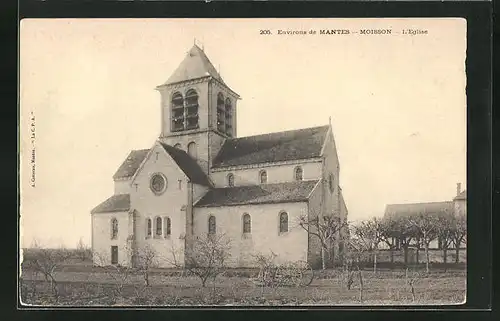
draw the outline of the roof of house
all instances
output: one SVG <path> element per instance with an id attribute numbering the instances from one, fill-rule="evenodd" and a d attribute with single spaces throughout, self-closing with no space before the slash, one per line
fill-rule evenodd
<path id="1" fill-rule="evenodd" d="M 146 156 L 150 149 L 143 149 L 141 150 L 132 150 L 113 176 L 113 179 L 120 179 L 132 177 L 135 173 Z"/>
<path id="2" fill-rule="evenodd" d="M 246 165 L 273 162 L 313 158 L 321 156 L 321 151 L 329 129 L 328 125 L 324 126 L 300 129 L 238 138 L 227 139 L 224 143 L 215 159 L 212 168 L 218 168 L 232 166 Z"/>
<path id="3" fill-rule="evenodd" d="M 110 197 L 106 200 L 94 208 L 91 212 L 92 214 L 97 213 L 102 213 L 121 212 L 130 211 L 130 194 L 118 194 Z"/>
<path id="4" fill-rule="evenodd" d="M 195 44 L 188 52 L 186 56 L 174 72 L 168 79 L 165 84 L 171 84 L 193 79 L 210 76 L 224 83 L 220 75 L 202 49 Z"/>
<path id="5" fill-rule="evenodd" d="M 193 183 L 198 184 L 205 186 L 212 186 L 207 176 L 198 164 L 195 159 L 185 152 L 185 151 L 163 143 L 161 143 L 162 146 L 168 154 L 169 154 L 179 167 Z"/>
<path id="6" fill-rule="evenodd" d="M 466 200 L 467 198 L 467 194 L 465 189 L 464 191 L 463 191 L 458 195 L 453 199 L 455 200 Z"/>
<path id="7" fill-rule="evenodd" d="M 209 191 L 196 203 L 195 207 L 213 207 L 256 204 L 275 203 L 286 203 L 307 201 L 310 194 L 319 180 L 311 180 L 309 181 L 288 182 L 286 183 L 268 184 L 245 186 L 241 186 L 222 188 L 216 188 Z"/>
<path id="8" fill-rule="evenodd" d="M 408 217 L 416 215 L 436 215 L 449 213 L 453 213 L 453 202 L 449 201 L 445 202 L 435 202 L 419 203 L 397 204 L 387 204 L 384 216 L 389 217 Z"/>

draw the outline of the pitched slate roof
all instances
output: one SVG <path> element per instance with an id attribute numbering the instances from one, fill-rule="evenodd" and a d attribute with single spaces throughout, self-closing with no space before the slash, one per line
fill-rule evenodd
<path id="1" fill-rule="evenodd" d="M 135 173 L 146 156 L 150 149 L 143 149 L 141 150 L 132 150 L 113 176 L 113 179 L 122 179 L 132 177 Z"/>
<path id="2" fill-rule="evenodd" d="M 130 194 L 118 194 L 112 196 L 94 208 L 91 212 L 92 214 L 97 213 L 102 213 L 119 212 L 130 211 Z"/>
<path id="3" fill-rule="evenodd" d="M 213 207 L 256 204 L 277 203 L 286 203 L 307 201 L 309 195 L 317 184 L 318 180 L 311 180 L 309 181 L 292 182 L 273 184 L 267 184 L 247 186 L 242 186 L 222 188 L 216 188 L 209 191 L 196 203 L 195 207 Z"/>
<path id="4" fill-rule="evenodd" d="M 465 189 L 464 191 L 463 191 L 458 195 L 453 199 L 455 200 L 466 200 L 467 198 L 467 194 Z"/>
<path id="5" fill-rule="evenodd" d="M 172 158 L 183 172 L 187 175 L 191 182 L 205 186 L 211 186 L 210 181 L 207 176 L 195 160 L 188 154 L 185 151 L 163 143 L 160 143 L 165 150 Z"/>
<path id="6" fill-rule="evenodd" d="M 170 84 L 203 77 L 210 76 L 224 83 L 221 77 L 202 49 L 195 44 L 189 51 L 184 59 L 177 68 L 174 72 L 168 79 L 165 84 Z"/>
<path id="7" fill-rule="evenodd" d="M 300 129 L 253 136 L 229 139 L 225 141 L 214 161 L 212 168 L 255 164 L 280 161 L 295 160 L 319 157 L 330 126 L 324 126 Z"/>
<path id="8" fill-rule="evenodd" d="M 453 202 L 448 201 L 446 202 L 435 202 L 419 203 L 397 204 L 389 204 L 386 206 L 385 215 L 383 216 L 390 217 L 409 217 L 419 215 L 421 214 L 426 215 L 437 215 L 444 214 L 453 213 Z"/>

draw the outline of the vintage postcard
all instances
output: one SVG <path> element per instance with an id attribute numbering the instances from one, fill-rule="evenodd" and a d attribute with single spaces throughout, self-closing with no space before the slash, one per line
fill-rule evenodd
<path id="1" fill-rule="evenodd" d="M 466 52 L 466 20 L 455 18 L 347 19 L 25 19 L 20 22 L 20 158 L 21 180 L 19 296 L 24 306 L 150 306 L 154 307 L 222 306 L 450 305 L 466 302 Z"/>

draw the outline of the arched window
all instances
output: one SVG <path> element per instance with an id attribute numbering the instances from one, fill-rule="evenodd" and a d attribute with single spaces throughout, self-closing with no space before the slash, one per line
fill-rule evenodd
<path id="1" fill-rule="evenodd" d="M 184 100 L 182 94 L 178 92 L 177 92 L 173 94 L 171 104 L 171 121 L 172 131 L 179 131 L 184 129 L 184 120 L 185 122 L 184 113 Z"/>
<path id="2" fill-rule="evenodd" d="M 232 137 L 232 131 L 233 133 L 232 126 L 232 104 L 230 99 L 228 98 L 226 98 L 225 103 L 225 114 L 226 134 L 230 137 Z"/>
<path id="3" fill-rule="evenodd" d="M 247 213 L 246 212 L 243 216 L 243 233 L 251 233 L 251 218 L 249 214 Z"/>
<path id="4" fill-rule="evenodd" d="M 302 167 L 299 166 L 295 168 L 295 180 L 298 181 L 302 181 L 303 179 L 303 172 Z"/>
<path id="5" fill-rule="evenodd" d="M 180 143 L 176 143 L 173 147 L 178 149 L 182 149 L 182 145 Z"/>
<path id="6" fill-rule="evenodd" d="M 280 233 L 288 232 L 288 214 L 285 212 L 281 212 L 279 218 L 279 227 Z"/>
<path id="7" fill-rule="evenodd" d="M 329 182 L 329 187 L 332 194 L 334 191 L 335 186 L 334 185 L 334 177 L 332 173 L 329 176 L 328 180 Z"/>
<path id="8" fill-rule="evenodd" d="M 157 217 L 156 220 L 155 225 L 156 223 L 156 236 L 161 236 L 162 234 L 162 219 L 161 217 Z"/>
<path id="9" fill-rule="evenodd" d="M 198 106 L 199 108 L 198 101 L 198 95 L 197 93 L 193 88 L 186 93 L 185 102 L 185 109 L 186 124 L 185 129 L 193 129 L 198 128 Z"/>
<path id="10" fill-rule="evenodd" d="M 227 184 L 229 187 L 233 187 L 234 185 L 234 175 L 231 173 L 230 172 L 227 176 Z"/>
<path id="11" fill-rule="evenodd" d="M 262 184 L 266 184 L 267 182 L 267 172 L 264 170 L 262 170 L 259 175 L 260 183 Z"/>
<path id="12" fill-rule="evenodd" d="M 171 221 L 169 217 L 165 217 L 164 220 L 165 228 L 164 235 L 165 237 L 169 237 L 171 234 Z"/>
<path id="13" fill-rule="evenodd" d="M 216 234 L 216 218 L 214 216 L 210 216 L 208 222 L 208 234 L 212 235 Z"/>
<path id="14" fill-rule="evenodd" d="M 116 239 L 118 235 L 118 220 L 116 218 L 112 218 L 111 221 L 111 239 Z"/>
<path id="15" fill-rule="evenodd" d="M 147 218 L 146 221 L 146 237 L 151 237 L 152 233 L 152 222 L 150 218 Z"/>
<path id="16" fill-rule="evenodd" d="M 192 142 L 188 144 L 188 154 L 195 159 L 197 158 L 197 146 L 195 142 Z"/>
<path id="17" fill-rule="evenodd" d="M 218 131 L 223 132 L 225 132 L 225 108 L 224 104 L 225 104 L 224 100 L 224 96 L 223 94 L 219 92 L 217 96 L 217 127 Z"/>

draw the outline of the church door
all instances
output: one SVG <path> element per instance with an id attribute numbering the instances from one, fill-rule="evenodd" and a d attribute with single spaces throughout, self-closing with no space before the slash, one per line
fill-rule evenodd
<path id="1" fill-rule="evenodd" d="M 116 265 L 114 264 L 118 264 L 118 247 L 116 246 L 111 246 L 111 264 Z"/>

